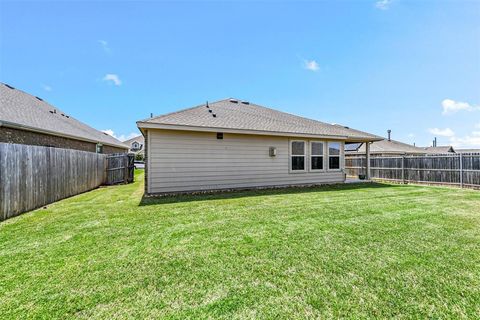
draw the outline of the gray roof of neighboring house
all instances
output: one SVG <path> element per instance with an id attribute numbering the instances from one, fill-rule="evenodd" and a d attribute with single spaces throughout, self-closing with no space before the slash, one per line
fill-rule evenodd
<path id="1" fill-rule="evenodd" d="M 480 153 L 480 149 L 455 149 L 455 152 L 458 153 Z"/>
<path id="2" fill-rule="evenodd" d="M 378 153 L 385 154 L 426 154 L 427 152 L 422 148 L 416 147 L 412 145 L 393 140 L 383 139 L 385 140 L 378 141 L 371 143 L 370 152 L 372 154 Z M 346 146 L 346 154 L 363 154 L 366 152 L 365 148 L 365 144 L 363 144 L 356 149 L 356 150 Z"/>
<path id="3" fill-rule="evenodd" d="M 349 144 L 345 144 L 344 149 L 345 151 L 356 152 L 361 147 L 363 143 L 347 143 Z"/>
<path id="4" fill-rule="evenodd" d="M 143 145 L 144 145 L 144 136 L 142 135 L 140 135 L 138 136 L 124 141 L 122 142 L 130 147 L 133 142 L 136 141 Z"/>
<path id="5" fill-rule="evenodd" d="M 421 149 L 423 149 L 429 154 L 438 154 L 451 153 L 455 153 L 455 151 L 452 146 L 439 146 L 435 147 L 425 147 Z"/>
<path id="6" fill-rule="evenodd" d="M 231 130 L 249 131 L 249 133 L 253 133 L 264 134 L 273 133 L 287 136 L 292 135 L 331 136 L 341 139 L 363 141 L 375 141 L 383 138 L 370 134 L 338 125 L 333 125 L 275 110 L 251 103 L 245 103 L 240 100 L 232 99 L 227 99 L 207 104 L 209 105 L 204 104 L 191 108 L 143 120 L 137 122 L 138 128 L 152 128 L 156 127 L 167 128 L 174 125 L 176 130 L 182 127 L 209 128 Z"/>
<path id="7" fill-rule="evenodd" d="M 75 119 L 71 116 L 66 114 L 62 111 L 39 98 L 31 95 L 0 82 L 0 125 L 5 126 L 19 128 L 30 131 L 36 131 L 48 134 L 97 143 L 123 148 L 128 148 L 118 140 L 113 137 L 95 129 Z"/>
<path id="8" fill-rule="evenodd" d="M 142 135 L 140 135 L 133 138 L 123 141 L 123 143 L 129 146 L 129 152 L 131 152 L 137 154 L 141 154 L 143 155 L 145 150 L 144 145 L 144 136 Z M 132 143 L 136 141 L 142 146 L 140 150 L 132 150 Z"/>

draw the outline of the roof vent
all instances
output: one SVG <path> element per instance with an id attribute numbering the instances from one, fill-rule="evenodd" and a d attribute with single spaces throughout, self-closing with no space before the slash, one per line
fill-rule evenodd
<path id="1" fill-rule="evenodd" d="M 43 101 L 43 99 L 37 96 L 35 96 L 35 98 L 41 101 Z"/>
<path id="2" fill-rule="evenodd" d="M 53 114 L 54 113 L 53 110 L 48 111 Z"/>
<path id="3" fill-rule="evenodd" d="M 248 105 L 251 104 L 247 101 L 241 101 L 242 104 Z"/>
<path id="4" fill-rule="evenodd" d="M 212 115 L 215 119 L 216 115 L 214 112 Z"/>
<path id="5" fill-rule="evenodd" d="M 238 101 L 239 100 L 235 99 L 232 98 L 228 100 L 232 103 L 238 103 Z"/>
<path id="6" fill-rule="evenodd" d="M 4 84 L 5 86 L 11 89 L 15 89 L 15 88 L 7 84 Z"/>
<path id="7" fill-rule="evenodd" d="M 214 112 L 210 109 L 207 111 L 210 113 Z"/>

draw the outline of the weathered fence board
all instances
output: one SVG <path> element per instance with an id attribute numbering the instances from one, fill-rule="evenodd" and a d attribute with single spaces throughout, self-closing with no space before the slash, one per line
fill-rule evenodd
<path id="1" fill-rule="evenodd" d="M 106 184 L 109 185 L 121 183 L 128 183 L 133 182 L 134 176 L 134 154 L 112 154 L 107 156 L 107 173 Z"/>
<path id="2" fill-rule="evenodd" d="M 105 180 L 106 155 L 82 151 L 38 146 L 0 143 L 0 221 L 5 219 L 59 200 L 74 195 L 93 189 L 103 184 Z"/>
<path id="3" fill-rule="evenodd" d="M 372 157 L 370 161 L 372 178 L 409 182 L 416 182 L 465 186 L 475 187 L 480 185 L 480 153 L 471 153 L 469 154 L 445 154 L 422 156 L 416 156 Z M 366 170 L 366 161 L 364 156 L 347 156 L 345 160 L 345 168 L 348 176 L 353 176 L 364 175 Z"/>
<path id="4" fill-rule="evenodd" d="M 71 196 L 90 190 L 104 184 L 131 183 L 134 178 L 134 154 L 120 154 L 108 155 L 82 151 L 49 147 L 0 143 L 0 221 Z"/>

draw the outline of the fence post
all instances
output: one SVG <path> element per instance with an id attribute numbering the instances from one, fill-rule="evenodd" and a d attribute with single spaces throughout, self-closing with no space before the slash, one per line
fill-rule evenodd
<path id="1" fill-rule="evenodd" d="M 366 148 L 366 179 L 369 180 L 371 179 L 371 174 L 370 157 L 371 157 L 370 152 L 370 142 L 366 142 L 365 144 Z"/>
<path id="2" fill-rule="evenodd" d="M 463 155 L 461 152 L 459 156 L 460 164 L 460 187 L 463 188 Z"/>
<path id="3" fill-rule="evenodd" d="M 401 171 L 402 183 L 405 184 L 405 157 L 406 156 L 402 155 L 402 162 Z"/>
<path id="4" fill-rule="evenodd" d="M 125 153 L 123 158 L 124 160 L 125 169 L 124 172 L 124 183 L 127 184 L 128 182 L 128 174 L 129 168 L 128 153 Z"/>

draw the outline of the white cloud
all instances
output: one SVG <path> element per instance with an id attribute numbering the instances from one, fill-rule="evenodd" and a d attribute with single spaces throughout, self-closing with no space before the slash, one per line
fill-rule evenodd
<path id="1" fill-rule="evenodd" d="M 452 137 L 455 135 L 454 131 L 449 128 L 442 129 L 436 128 L 431 128 L 427 130 L 432 134 L 437 136 Z"/>
<path id="2" fill-rule="evenodd" d="M 104 52 L 109 53 L 111 52 L 111 50 L 109 46 L 107 41 L 103 40 L 98 40 L 98 42 L 101 46 L 104 51 Z"/>
<path id="3" fill-rule="evenodd" d="M 458 112 L 459 111 L 471 111 L 480 110 L 480 106 L 475 106 L 465 102 L 456 101 L 449 99 L 444 99 L 442 102 L 443 111 L 442 112 L 443 115 L 446 115 Z"/>
<path id="4" fill-rule="evenodd" d="M 304 60 L 304 68 L 315 72 L 319 70 L 319 64 L 314 60 Z"/>
<path id="5" fill-rule="evenodd" d="M 106 129 L 101 131 L 121 141 L 125 141 L 138 136 L 141 134 L 133 132 L 132 133 L 125 135 L 126 134 L 116 135 L 115 132 L 111 129 Z"/>
<path id="6" fill-rule="evenodd" d="M 436 136 L 446 137 L 447 142 L 442 144 L 448 144 L 454 147 L 459 148 L 480 148 L 480 130 L 473 130 L 468 134 L 464 136 L 458 137 L 453 130 L 449 128 L 441 129 L 437 128 L 433 128 L 428 130 L 428 131 Z M 480 123 L 474 126 L 475 128 L 480 129 Z"/>
<path id="7" fill-rule="evenodd" d="M 467 135 L 463 137 L 451 137 L 450 140 L 451 145 L 455 147 L 474 148 L 480 148 L 480 132 L 475 132 L 474 130 L 471 135 Z"/>
<path id="8" fill-rule="evenodd" d="M 123 83 L 122 82 L 117 74 L 106 74 L 102 80 L 104 81 L 113 83 L 115 86 L 119 86 Z"/>
<path id="9" fill-rule="evenodd" d="M 389 7 L 392 1 L 390 0 L 380 0 L 376 2 L 375 5 L 376 8 L 381 10 L 385 10 L 389 9 Z"/>
<path id="10" fill-rule="evenodd" d="M 42 86 L 45 91 L 52 91 L 52 87 L 48 85 L 43 84 Z"/>
<path id="11" fill-rule="evenodd" d="M 107 130 L 102 130 L 102 132 L 114 137 L 115 137 L 114 131 L 110 129 L 105 129 Z"/>

